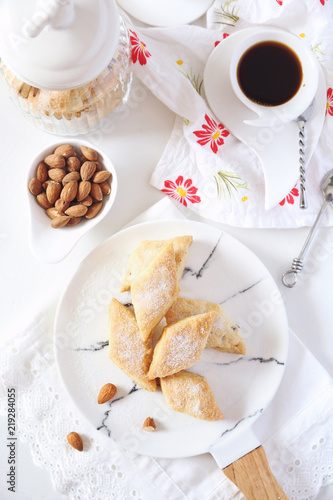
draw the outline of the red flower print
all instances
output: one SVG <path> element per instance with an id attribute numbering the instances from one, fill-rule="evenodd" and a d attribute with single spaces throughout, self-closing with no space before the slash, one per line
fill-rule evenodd
<path id="1" fill-rule="evenodd" d="M 332 88 L 328 88 L 327 93 L 327 101 L 326 110 L 326 114 L 329 113 L 329 115 L 333 116 L 333 90 Z"/>
<path id="2" fill-rule="evenodd" d="M 130 34 L 130 39 L 132 47 L 132 60 L 135 64 L 138 60 L 140 64 L 141 65 L 145 65 L 147 62 L 147 58 L 151 57 L 151 55 L 147 49 L 146 50 L 146 45 L 144 42 L 140 41 L 136 33 L 131 30 L 129 30 L 132 34 L 131 36 Z"/>
<path id="3" fill-rule="evenodd" d="M 228 137 L 229 133 L 224 127 L 221 123 L 218 124 L 206 114 L 205 117 L 207 124 L 203 124 L 202 127 L 203 130 L 192 132 L 200 139 L 196 142 L 203 146 L 209 143 L 212 150 L 216 155 L 218 147 L 224 144 L 224 140 L 223 137 Z"/>
<path id="4" fill-rule="evenodd" d="M 326 0 L 320 0 L 320 3 L 324 6 L 325 5 L 325 1 L 328 1 Z"/>
<path id="5" fill-rule="evenodd" d="M 178 201 L 186 207 L 187 207 L 187 201 L 193 203 L 197 203 L 201 202 L 200 197 L 196 195 L 198 189 L 192 185 L 192 180 L 188 179 L 184 182 L 183 176 L 179 176 L 175 182 L 168 180 L 164 182 L 165 189 L 160 190 Z"/>
<path id="6" fill-rule="evenodd" d="M 228 33 L 224 33 L 223 36 L 223 40 L 227 38 L 229 35 Z M 214 45 L 215 47 L 220 44 L 221 41 L 219 40 L 217 41 L 216 41 Z"/>
<path id="7" fill-rule="evenodd" d="M 279 204 L 282 206 L 285 204 L 285 200 L 286 202 L 292 205 L 294 204 L 294 197 L 295 197 L 299 196 L 299 192 L 297 188 L 295 186 L 291 191 Z"/>
<path id="8" fill-rule="evenodd" d="M 283 2 L 282 0 L 276 0 L 279 5 L 282 6 Z"/>

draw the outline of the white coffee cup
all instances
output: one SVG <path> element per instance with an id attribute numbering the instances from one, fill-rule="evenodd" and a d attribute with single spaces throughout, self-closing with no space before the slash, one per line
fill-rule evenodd
<path id="1" fill-rule="evenodd" d="M 230 79 L 232 87 L 236 95 L 243 104 L 256 113 L 259 117 L 252 119 L 244 119 L 245 124 L 257 126 L 273 126 L 277 124 L 291 121 L 295 119 L 309 106 L 315 95 L 318 84 L 318 64 L 314 55 L 304 42 L 296 36 L 286 31 L 271 29 L 266 29 L 262 31 L 248 36 L 246 39 L 239 43 L 235 49 L 230 62 Z M 253 101 L 246 96 L 240 86 L 237 76 L 237 71 L 238 65 L 244 53 L 250 48 L 259 43 L 268 41 L 279 42 L 285 45 L 295 53 L 300 63 L 302 71 L 302 79 L 298 89 L 294 96 L 289 100 L 280 105 L 272 106 L 259 104 Z"/>

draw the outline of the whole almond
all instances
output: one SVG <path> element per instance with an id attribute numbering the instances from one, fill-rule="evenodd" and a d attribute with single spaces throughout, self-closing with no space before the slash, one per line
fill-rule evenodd
<path id="1" fill-rule="evenodd" d="M 112 174 L 108 171 L 106 170 L 96 171 L 92 178 L 92 181 L 99 184 L 107 180 L 111 175 Z"/>
<path id="2" fill-rule="evenodd" d="M 75 217 L 81 217 L 85 215 L 88 210 L 88 207 L 82 204 L 76 204 L 78 205 L 73 205 L 68 208 L 65 212 L 68 216 Z"/>
<path id="3" fill-rule="evenodd" d="M 54 154 L 57 154 L 67 158 L 71 157 L 75 155 L 75 151 L 74 147 L 68 144 L 64 144 L 59 146 L 55 149 Z"/>
<path id="4" fill-rule="evenodd" d="M 92 183 L 91 186 L 90 194 L 94 200 L 98 201 L 102 201 L 103 197 L 103 194 L 100 185 L 95 183 Z"/>
<path id="5" fill-rule="evenodd" d="M 55 182 L 49 179 L 43 183 L 42 186 L 45 191 L 46 191 L 48 185 L 52 182 Z"/>
<path id="6" fill-rule="evenodd" d="M 41 161 L 38 165 L 36 175 L 37 179 L 42 183 L 46 181 L 48 177 L 48 168 L 44 161 Z"/>
<path id="7" fill-rule="evenodd" d="M 92 161 L 96 161 L 98 158 L 98 153 L 93 149 L 89 147 L 83 146 L 81 146 L 81 151 L 84 156 L 89 160 Z"/>
<path id="8" fill-rule="evenodd" d="M 37 195 L 36 199 L 38 204 L 45 210 L 52 207 L 52 205 L 48 200 L 46 194 L 47 193 L 41 193 Z"/>
<path id="9" fill-rule="evenodd" d="M 98 404 L 103 404 L 108 401 L 112 399 L 116 394 L 117 392 L 117 388 L 114 384 L 110 383 L 106 383 L 100 390 L 97 400 Z"/>
<path id="10" fill-rule="evenodd" d="M 153 418 L 149 417 L 147 417 L 143 423 L 142 428 L 144 430 L 149 432 L 153 432 L 156 431 L 156 425 Z"/>
<path id="11" fill-rule="evenodd" d="M 96 165 L 95 163 L 90 161 L 85 161 L 81 167 L 80 172 L 81 178 L 83 181 L 88 180 L 94 175 L 96 169 Z"/>
<path id="12" fill-rule="evenodd" d="M 98 171 L 102 170 L 102 165 L 97 161 L 95 161 L 96 167 L 96 171 Z"/>
<path id="13" fill-rule="evenodd" d="M 91 205 L 88 209 L 87 213 L 85 214 L 85 218 L 90 219 L 94 218 L 97 215 L 101 209 L 102 208 L 103 202 L 99 202 Z"/>
<path id="14" fill-rule="evenodd" d="M 52 155 L 48 155 L 44 160 L 45 163 L 51 168 L 61 168 L 65 166 L 66 162 L 64 157 L 60 155 L 54 154 L 50 154 Z"/>
<path id="15" fill-rule="evenodd" d="M 82 450 L 83 452 L 83 441 L 80 435 L 76 432 L 70 432 L 67 436 L 67 440 L 70 445 L 75 449 L 81 452 Z"/>
<path id="16" fill-rule="evenodd" d="M 60 216 L 65 214 L 63 212 L 59 212 L 55 207 L 52 207 L 46 210 L 46 214 L 52 219 L 54 219 Z"/>
<path id="17" fill-rule="evenodd" d="M 73 201 L 76 196 L 78 188 L 78 184 L 77 181 L 73 180 L 73 181 L 68 182 L 63 188 L 60 195 L 61 199 L 65 201 L 69 202 Z"/>
<path id="18" fill-rule="evenodd" d="M 29 191 L 35 196 L 37 196 L 42 190 L 42 185 L 41 181 L 37 178 L 34 178 L 29 181 L 28 186 Z"/>
<path id="19" fill-rule="evenodd" d="M 70 220 L 67 225 L 68 227 L 72 227 L 79 223 L 81 221 L 82 217 L 71 217 Z"/>
<path id="20" fill-rule="evenodd" d="M 80 179 L 80 174 L 78 171 L 74 171 L 65 175 L 63 179 L 62 180 L 63 185 L 64 185 L 69 182 L 75 180 L 75 181 L 79 181 Z"/>
<path id="21" fill-rule="evenodd" d="M 93 204 L 93 200 L 91 196 L 89 195 L 81 201 L 81 203 L 89 207 L 90 206 Z"/>
<path id="22" fill-rule="evenodd" d="M 53 219 L 51 223 L 51 226 L 54 228 L 59 228 L 63 227 L 68 224 L 69 220 L 70 222 L 70 217 L 66 215 L 59 215 L 59 216 Z"/>
<path id="23" fill-rule="evenodd" d="M 48 201 L 52 204 L 50 205 L 54 205 L 57 199 L 58 199 L 62 188 L 60 183 L 53 181 L 49 183 L 46 190 L 46 194 Z"/>
<path id="24" fill-rule="evenodd" d="M 68 172 L 79 171 L 81 167 L 81 163 L 79 159 L 78 158 L 73 156 L 67 159 L 67 168 Z"/>
<path id="25" fill-rule="evenodd" d="M 89 195 L 91 188 L 91 183 L 88 181 L 81 181 L 78 186 L 77 201 L 82 201 Z"/>
<path id="26" fill-rule="evenodd" d="M 49 170 L 48 175 L 50 179 L 55 181 L 57 182 L 61 182 L 66 175 L 66 173 L 64 169 L 58 168 L 53 168 Z"/>
<path id="27" fill-rule="evenodd" d="M 109 195 L 111 191 L 111 187 L 109 183 L 106 181 L 103 182 L 99 184 L 101 188 L 103 195 Z"/>
<path id="28" fill-rule="evenodd" d="M 55 202 L 55 207 L 58 212 L 63 212 L 69 208 L 70 204 L 70 202 L 65 201 L 60 198 Z"/>
<path id="29" fill-rule="evenodd" d="M 79 158 L 81 164 L 82 164 L 87 161 L 89 160 L 83 155 L 81 155 L 77 158 Z"/>

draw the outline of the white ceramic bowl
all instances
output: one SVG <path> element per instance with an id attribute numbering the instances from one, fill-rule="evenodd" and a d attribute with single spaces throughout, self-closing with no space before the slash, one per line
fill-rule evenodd
<path id="1" fill-rule="evenodd" d="M 116 171 L 112 163 L 105 153 L 97 147 L 84 140 L 74 140 L 73 139 L 60 141 L 49 146 L 40 152 L 36 156 L 32 161 L 27 176 L 27 185 L 30 179 L 36 176 L 36 170 L 39 163 L 48 155 L 53 153 L 57 146 L 67 143 L 73 145 L 78 151 L 81 146 L 87 146 L 97 151 L 99 155 L 99 159 L 104 168 L 112 173 L 111 189 L 111 193 L 104 197 L 102 210 L 92 219 L 87 219 L 83 218 L 78 224 L 72 227 L 65 227 L 56 229 L 51 226 L 51 220 L 46 214 L 43 208 L 39 206 L 35 198 L 27 188 L 27 193 L 30 216 L 29 236 L 30 240 L 30 247 L 32 252 L 38 260 L 50 263 L 55 263 L 61 261 L 66 257 L 83 235 L 89 231 L 102 221 L 109 212 L 115 200 L 117 192 L 117 176 Z"/>
<path id="2" fill-rule="evenodd" d="M 230 79 L 233 90 L 242 103 L 252 110 L 259 116 L 252 120 L 243 120 L 246 124 L 258 126 L 269 126 L 284 122 L 288 122 L 297 118 L 310 104 L 316 93 L 319 78 L 316 58 L 304 42 L 296 36 L 286 31 L 280 30 L 268 29 L 250 35 L 239 43 L 235 49 L 230 62 Z M 239 86 L 237 78 L 237 67 L 240 59 L 247 49 L 260 42 L 275 41 L 284 44 L 293 50 L 297 55 L 301 63 L 303 75 L 301 84 L 299 89 L 295 96 L 287 102 L 281 105 L 270 107 L 257 104 L 246 97 Z"/>

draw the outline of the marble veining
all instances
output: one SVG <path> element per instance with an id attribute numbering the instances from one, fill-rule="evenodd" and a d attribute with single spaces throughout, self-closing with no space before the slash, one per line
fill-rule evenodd
<path id="1" fill-rule="evenodd" d="M 234 426 L 230 428 L 225 430 L 220 436 L 221 438 L 230 432 L 231 432 L 236 428 L 243 422 L 247 420 L 251 419 L 257 416 L 263 412 L 264 410 L 264 408 L 260 408 L 252 414 L 245 417 L 237 421 Z"/>
<path id="2" fill-rule="evenodd" d="M 80 347 L 73 349 L 76 351 L 90 351 L 94 352 L 99 351 L 104 349 L 104 348 L 109 346 L 109 340 L 105 340 L 107 341 L 98 341 L 94 344 L 92 344 L 88 347 Z"/>
<path id="3" fill-rule="evenodd" d="M 243 294 L 248 291 L 250 290 L 262 282 L 263 278 L 261 278 L 254 283 L 250 285 L 244 289 L 241 290 L 228 297 L 219 303 L 220 306 L 230 300 L 236 297 L 241 294 Z"/>
<path id="4" fill-rule="evenodd" d="M 275 363 L 278 365 L 284 366 L 285 364 L 285 363 L 280 361 L 273 357 L 268 358 L 256 357 L 251 357 L 253 358 L 248 358 L 247 357 L 248 361 L 258 361 L 261 363 Z"/>
<path id="5" fill-rule="evenodd" d="M 207 258 L 200 267 L 199 271 L 195 271 L 191 268 L 187 266 L 185 268 L 183 274 L 183 278 L 188 273 L 192 276 L 196 277 L 198 279 L 203 277 L 203 274 L 205 270 L 206 270 L 208 266 L 210 261 L 215 253 L 217 249 L 221 239 L 223 235 L 223 233 L 222 233 L 217 242 L 210 253 Z"/>
<path id="6" fill-rule="evenodd" d="M 255 361 L 261 363 L 275 363 L 278 365 L 284 366 L 285 364 L 286 363 L 280 361 L 277 359 L 273 357 L 266 358 L 260 357 L 247 357 L 245 356 L 229 362 L 222 362 L 224 363 L 217 362 L 214 364 L 221 366 L 227 366 L 238 363 L 250 362 Z"/>

